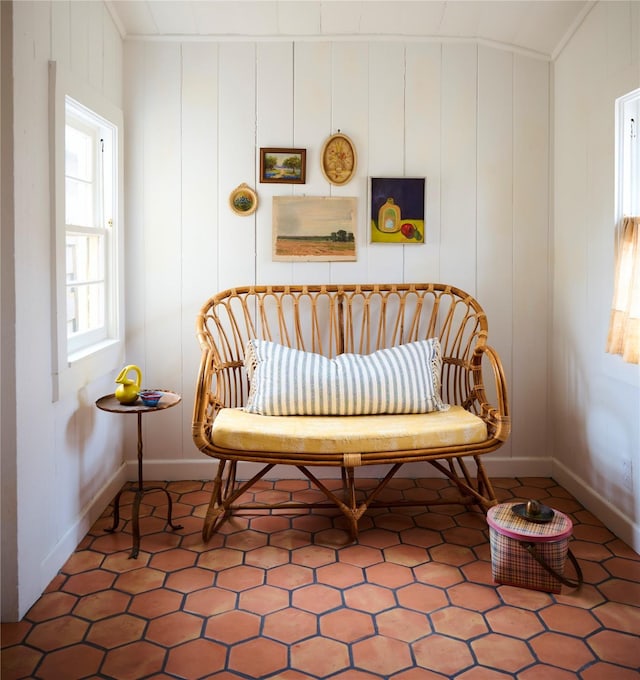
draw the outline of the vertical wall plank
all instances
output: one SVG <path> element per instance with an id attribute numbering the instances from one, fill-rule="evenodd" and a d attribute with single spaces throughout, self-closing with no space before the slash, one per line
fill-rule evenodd
<path id="1" fill-rule="evenodd" d="M 368 145 L 369 111 L 368 66 L 369 46 L 365 43 L 335 42 L 332 47 L 332 63 L 331 128 L 325 132 L 318 150 L 318 155 L 327 137 L 339 130 L 350 138 L 356 147 L 357 162 L 356 175 L 344 186 L 334 186 L 325 181 L 325 191 L 333 196 L 355 196 L 358 200 L 357 211 L 356 255 L 358 259 L 354 262 L 331 262 L 331 281 L 337 283 L 366 280 L 368 268 L 369 238 L 368 177 Z"/>
<path id="2" fill-rule="evenodd" d="M 63 1 L 50 3 L 49 10 L 51 13 L 51 25 L 50 29 L 51 37 L 51 49 L 50 58 L 56 61 L 61 66 L 68 70 L 71 70 L 71 41 L 70 37 L 71 33 L 70 18 L 70 2 L 67 0 Z"/>
<path id="3" fill-rule="evenodd" d="M 119 107 L 124 109 L 123 98 L 123 74 L 124 70 L 123 47 L 119 33 L 110 16 L 106 7 L 102 7 L 102 40 L 103 48 L 102 71 L 102 90 L 105 97 Z M 132 65 L 128 63 L 127 69 Z"/>
<path id="4" fill-rule="evenodd" d="M 127 360 L 134 362 L 142 360 L 144 349 L 143 325 L 144 311 L 144 290 L 141 284 L 142 273 L 138 264 L 144 258 L 145 238 L 145 214 L 144 185 L 145 169 L 147 165 L 145 154 L 145 132 L 148 107 L 145 88 L 147 61 L 146 43 L 132 41 L 125 44 L 125 59 L 128 64 L 128 76 L 124 84 L 125 114 L 124 118 L 125 134 L 125 151 L 124 168 L 128 200 L 125 202 L 126 216 L 122 235 L 124 239 L 125 261 L 125 327 L 128 331 L 125 339 L 126 343 Z"/>
<path id="5" fill-rule="evenodd" d="M 547 374 L 542 368 L 547 366 L 548 353 L 547 349 L 550 269 L 549 262 L 549 236 L 548 217 L 550 209 L 548 183 L 549 145 L 549 63 L 520 56 L 514 56 L 514 119 L 514 165 L 513 280 L 512 287 L 514 312 L 512 347 L 513 365 L 510 383 L 513 420 L 512 451 L 525 458 L 551 454 L 547 448 Z"/>
<path id="6" fill-rule="evenodd" d="M 83 82 L 89 82 L 90 50 L 90 46 L 89 39 L 91 35 L 90 30 L 91 27 L 89 3 L 83 2 L 69 2 L 69 21 L 71 34 L 73 38 L 70 42 L 70 55 L 73 71 Z"/>
<path id="7" fill-rule="evenodd" d="M 405 51 L 403 43 L 380 43 L 371 46 L 369 72 L 369 137 L 367 141 L 369 152 L 369 177 L 402 177 L 404 173 L 404 146 L 405 142 L 404 123 L 404 96 Z M 375 243 L 369 245 L 367 281 L 371 282 L 388 281 L 395 281 L 402 277 L 403 259 L 403 246 L 394 244 Z M 371 208 L 367 203 L 367 215 Z M 368 219 L 368 230 L 372 227 Z M 370 241 L 370 231 L 366 236 Z"/>
<path id="8" fill-rule="evenodd" d="M 512 374 L 511 366 L 513 303 L 512 299 L 513 269 L 512 245 L 513 217 L 513 158 L 512 125 L 513 113 L 512 98 L 513 58 L 511 53 L 481 46 L 478 53 L 477 178 L 477 297 L 487 314 L 490 324 L 489 341 L 499 352 L 509 382 Z M 506 456 L 509 449 L 510 442 L 495 455 Z"/>
<path id="9" fill-rule="evenodd" d="M 295 47 L 294 92 L 294 129 L 296 146 L 307 148 L 307 180 L 305 185 L 293 185 L 293 193 L 298 196 L 311 195 L 323 195 L 326 190 L 326 184 L 319 165 L 319 150 L 331 121 L 331 47 L 329 43 L 321 42 L 300 42 Z M 316 262 L 294 262 L 292 269 L 294 281 L 300 283 L 322 283 L 330 280 L 330 263 L 323 261 Z"/>
<path id="10" fill-rule="evenodd" d="M 295 45 L 294 84 L 294 146 L 308 149 L 306 184 L 293 186 L 294 195 L 315 195 L 326 192 L 326 184 L 320 168 L 319 159 L 319 148 L 331 123 L 332 105 L 332 73 L 331 44 L 326 42 L 303 42 Z"/>
<path id="11" fill-rule="evenodd" d="M 441 190 L 441 216 L 442 222 L 440 264 L 441 279 L 474 294 L 476 287 L 476 200 L 477 196 L 476 171 L 477 121 L 476 117 L 477 97 L 477 47 L 473 45 L 458 45 L 444 44 L 442 50 L 442 81 Z"/>
<path id="12" fill-rule="evenodd" d="M 256 229 L 256 283 L 293 283 L 293 265 L 289 262 L 274 262 L 272 258 L 272 205 L 273 195 L 292 195 L 293 185 L 259 183 L 260 162 L 259 155 L 259 148 L 282 147 L 294 147 L 294 88 L 293 83 L 294 61 L 294 50 L 292 42 L 262 43 L 257 46 L 257 71 L 256 76 L 257 108 L 257 119 L 256 123 L 257 135 L 255 161 L 255 186 L 259 196 L 259 206 L 255 221 Z"/>
<path id="13" fill-rule="evenodd" d="M 102 91 L 104 83 L 104 70 L 103 61 L 105 53 L 104 43 L 105 35 L 104 25 L 111 23 L 109 15 L 104 13 L 107 11 L 103 4 L 90 2 L 88 5 L 87 18 L 88 24 L 86 28 L 88 36 L 88 46 L 89 48 L 87 69 L 88 73 L 87 79 L 93 88 Z"/>
<path id="14" fill-rule="evenodd" d="M 200 351 L 195 334 L 195 318 L 206 299 L 218 291 L 217 269 L 211 265 L 216 249 L 219 226 L 217 216 L 220 211 L 220 198 L 216 189 L 219 183 L 218 152 L 218 46 L 210 43 L 183 43 L 182 48 L 181 129 L 181 194 L 182 279 L 180 283 L 182 319 L 182 353 L 180 390 L 183 396 L 183 444 L 181 457 L 191 457 L 194 451 L 190 423 Z"/>
<path id="15" fill-rule="evenodd" d="M 144 230 L 144 256 L 135 265 L 141 268 L 139 279 L 144 288 L 144 317 L 134 320 L 133 327 L 143 322 L 144 350 L 142 365 L 144 386 L 154 388 L 179 389 L 181 372 L 182 335 L 181 326 L 181 290 L 182 270 L 181 247 L 181 143 L 180 139 L 181 117 L 180 99 L 181 69 L 180 45 L 175 43 L 149 43 L 146 47 L 145 89 L 146 111 L 144 130 L 144 148 L 145 164 L 143 182 L 144 224 L 135 226 Z M 160 457 L 181 448 L 180 409 L 171 409 L 162 415 L 163 425 L 162 431 L 148 417 L 144 424 L 146 445 Z"/>
<path id="16" fill-rule="evenodd" d="M 148 161 L 145 154 L 146 143 L 145 136 L 147 125 L 149 106 L 146 88 L 148 65 L 147 43 L 129 42 L 124 45 L 126 63 L 129 64 L 128 75 L 124 82 L 125 113 L 124 118 L 125 150 L 124 169 L 126 186 L 125 221 L 121 234 L 124 239 L 125 265 L 124 277 L 125 285 L 125 346 L 127 363 L 143 364 L 145 355 L 145 289 L 142 269 L 139 263 L 144 262 L 146 239 L 146 221 L 145 178 Z M 136 424 L 133 419 L 124 418 L 120 424 L 126 434 L 124 448 L 125 456 L 133 460 L 136 434 Z M 151 457 L 149 449 L 146 456 L 147 460 Z"/>
<path id="17" fill-rule="evenodd" d="M 237 186 L 250 180 L 255 161 L 256 123 L 256 98 L 255 89 L 256 67 L 256 45 L 248 43 L 225 43 L 220 45 L 219 54 L 219 109 L 218 114 L 219 134 L 218 157 L 219 195 L 218 218 L 219 222 L 217 264 L 219 274 L 218 285 L 220 289 L 252 282 L 256 274 L 256 257 L 254 219 L 236 215 L 229 208 L 228 201 L 230 194 Z"/>
<path id="18" fill-rule="evenodd" d="M 407 46 L 405 132 L 405 172 L 407 176 L 426 178 L 424 245 L 404 246 L 404 281 L 440 281 L 439 258 L 441 222 L 440 210 L 441 172 L 441 45 L 413 43 Z"/>

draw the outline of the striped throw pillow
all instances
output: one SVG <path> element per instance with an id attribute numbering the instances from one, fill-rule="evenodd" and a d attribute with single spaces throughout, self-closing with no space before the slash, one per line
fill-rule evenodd
<path id="1" fill-rule="evenodd" d="M 245 365 L 250 381 L 249 398 L 244 410 L 252 413 L 275 416 L 292 415 L 355 415 L 421 413 L 449 409 L 448 405 L 442 403 L 440 392 L 441 352 L 438 338 L 432 338 L 377 351 L 369 355 L 341 354 L 331 360 L 321 355 L 287 347 L 273 342 L 256 339 L 249 341 L 245 354 Z"/>

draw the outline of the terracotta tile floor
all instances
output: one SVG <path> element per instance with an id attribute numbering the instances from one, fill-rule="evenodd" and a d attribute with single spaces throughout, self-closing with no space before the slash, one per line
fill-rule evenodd
<path id="1" fill-rule="evenodd" d="M 212 483 L 186 481 L 163 484 L 174 496 L 174 517 L 184 528 L 165 532 L 166 493 L 147 493 L 141 507 L 141 553 L 131 560 L 131 494 L 124 492 L 120 533 L 104 533 L 110 522 L 108 508 L 20 624 L 2 624 L 1 679 L 31 678 L 70 680 L 77 678 L 153 679 L 174 678 L 305 680 L 325 677 L 334 680 L 495 680 L 515 677 L 519 680 L 623 680 L 640 678 L 640 558 L 550 478 L 494 479 L 500 500 L 537 499 L 570 515 L 574 522 L 572 548 L 584 570 L 585 582 L 578 591 L 565 587 L 558 595 L 493 584 L 487 524 L 482 513 L 455 505 L 371 510 L 362 520 L 358 543 L 350 544 L 338 511 L 320 510 L 299 514 L 255 514 L 233 518 L 204 546 L 199 535 Z M 448 482 L 438 479 L 397 480 L 384 493 L 406 498 L 447 497 Z M 305 480 L 259 483 L 255 496 L 313 496 Z"/>

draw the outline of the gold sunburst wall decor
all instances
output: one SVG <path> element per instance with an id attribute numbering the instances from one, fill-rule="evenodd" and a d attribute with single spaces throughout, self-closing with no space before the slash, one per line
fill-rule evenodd
<path id="1" fill-rule="evenodd" d="M 357 156 L 355 146 L 351 139 L 346 135 L 338 131 L 338 133 L 330 136 L 324 143 L 321 154 L 321 168 L 324 176 L 331 184 L 340 186 L 346 184 L 351 180 L 355 173 L 357 165 Z"/>

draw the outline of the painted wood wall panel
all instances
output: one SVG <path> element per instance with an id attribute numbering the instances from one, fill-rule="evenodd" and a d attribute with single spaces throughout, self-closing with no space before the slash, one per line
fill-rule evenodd
<path id="1" fill-rule="evenodd" d="M 145 154 L 145 134 L 147 118 L 153 115 L 153 110 L 148 104 L 145 84 L 147 59 L 145 45 L 135 42 L 125 44 L 126 61 L 129 65 L 127 78 L 124 83 L 124 101 L 125 151 L 124 168 L 127 197 L 125 204 L 124 244 L 126 256 L 125 261 L 125 337 L 127 361 L 135 363 L 144 361 L 144 338 L 143 329 L 145 291 L 143 286 L 138 284 L 141 274 L 138 263 L 143 261 L 146 241 L 144 226 L 147 219 L 145 196 L 145 170 L 148 164 Z"/>
<path id="2" fill-rule="evenodd" d="M 547 422 L 547 374 L 542 368 L 548 365 L 548 340 L 550 293 L 549 285 L 550 267 L 549 242 L 549 185 L 547 169 L 549 164 L 549 65 L 545 62 L 523 58 L 516 55 L 514 59 L 513 138 L 513 163 L 514 167 L 513 188 L 513 315 L 512 364 L 510 384 L 513 430 L 510 445 L 514 456 L 533 458 L 550 455 Z"/>
<path id="3" fill-rule="evenodd" d="M 50 57 L 68 70 L 72 70 L 71 57 L 71 47 L 70 30 L 71 26 L 70 15 L 70 1 L 59 2 L 51 3 L 47 10 L 50 14 L 50 31 L 53 41 L 51 47 L 51 53 Z M 83 65 L 76 65 L 76 68 L 81 69 Z"/>
<path id="4" fill-rule="evenodd" d="M 10 518 L 20 517 L 17 529 L 17 578 L 10 588 L 18 593 L 16 611 L 7 612 L 3 598 L 3 620 L 22 615 L 46 587 L 93 522 L 96 503 L 100 514 L 109 500 L 102 497 L 106 488 L 110 499 L 113 495 L 108 486 L 117 475 L 123 459 L 121 423 L 97 416 L 94 400 L 112 388 L 112 376 L 103 377 L 53 404 L 51 400 L 51 320 L 53 315 L 52 280 L 52 229 L 50 209 L 51 178 L 46 160 L 49 148 L 48 61 L 53 60 L 77 78 L 83 87 L 92 87 L 116 105 L 122 105 L 122 45 L 117 41 L 110 44 L 111 64 L 105 65 L 101 46 L 91 44 L 83 36 L 93 35 L 91 21 L 107 21 L 113 31 L 113 22 L 90 6 L 71 17 L 71 2 L 22 2 L 13 4 L 14 132 L 14 218 L 16 319 L 15 360 L 17 380 L 16 401 L 16 495 Z M 109 93 L 91 77 L 99 72 L 110 74 Z M 33 428 L 33 414 L 38 412 L 38 426 Z M 105 24 L 104 34 L 114 35 Z"/>
<path id="5" fill-rule="evenodd" d="M 144 336 L 144 356 L 142 362 L 134 361 L 143 369 L 143 385 L 149 388 L 179 389 L 179 378 L 182 366 L 181 292 L 182 278 L 181 236 L 183 228 L 181 220 L 181 173 L 182 143 L 180 131 L 181 109 L 181 58 L 180 45 L 157 43 L 148 46 L 146 57 L 145 96 L 147 111 L 155 111 L 155 116 L 147 118 L 144 130 L 145 167 L 143 181 L 144 221 L 141 226 L 144 231 L 144 256 L 136 263 L 141 269 L 136 285 L 142 284 L 144 289 L 144 304 L 141 318 L 136 320 Z M 162 430 L 158 428 L 159 419 L 156 414 L 143 420 L 146 450 L 161 458 L 171 455 L 182 447 L 180 414 L 175 408 L 161 414 Z M 135 437 L 130 437 L 128 451 L 135 454 L 136 446 Z"/>
<path id="6" fill-rule="evenodd" d="M 554 104 L 554 145 L 552 162 L 554 177 L 552 252 L 554 261 L 551 289 L 553 313 L 549 330 L 549 422 L 555 478 L 636 550 L 640 544 L 640 458 L 640 368 L 605 353 L 611 298 L 603 294 L 606 288 L 612 294 L 616 211 L 615 194 L 611 179 L 615 165 L 614 118 L 616 97 L 640 87 L 639 30 L 637 3 L 597 3 L 554 66 L 553 100 Z"/>
<path id="7" fill-rule="evenodd" d="M 379 43 L 371 47 L 369 54 L 369 106 L 370 110 L 368 147 L 369 151 L 369 162 L 368 169 L 370 177 L 402 177 L 404 173 L 405 150 L 404 109 L 404 68 L 405 56 L 404 45 L 399 43 Z M 402 276 L 403 264 L 403 246 L 370 243 L 368 249 L 367 282 L 394 282 Z M 369 204 L 367 210 L 369 215 Z"/>
<path id="8" fill-rule="evenodd" d="M 331 106 L 331 119 L 330 128 L 326 130 L 321 138 L 323 144 L 327 137 L 340 131 L 352 140 L 356 148 L 357 162 L 356 174 L 348 184 L 337 186 L 327 183 L 325 190 L 332 196 L 354 196 L 358 198 L 356 262 L 332 262 L 330 271 L 331 281 L 335 283 L 362 281 L 367 280 L 367 268 L 369 248 L 368 172 L 369 162 L 368 144 L 369 116 L 370 111 L 368 74 L 369 58 L 369 45 L 365 43 L 337 42 L 332 45 Z M 318 148 L 316 164 L 320 163 L 321 144 Z"/>
<path id="9" fill-rule="evenodd" d="M 404 281 L 440 281 L 440 243 L 441 221 L 440 209 L 441 187 L 441 89 L 442 45 L 412 43 L 407 46 L 406 56 L 405 163 L 405 171 L 408 176 L 417 176 L 426 178 L 425 217 L 425 244 L 420 246 L 404 246 Z"/>
<path id="10" fill-rule="evenodd" d="M 181 232 L 182 278 L 178 286 L 181 296 L 182 351 L 179 378 L 175 387 L 183 395 L 184 411 L 191 412 L 193 407 L 195 382 L 200 359 L 200 351 L 195 332 L 196 316 L 207 297 L 218 291 L 217 269 L 214 260 L 217 247 L 218 215 L 221 211 L 220 198 L 217 189 L 220 180 L 218 162 L 218 45 L 205 43 L 189 43 L 182 46 L 181 123 Z M 182 427 L 182 449 L 168 453 L 177 458 L 189 458 L 196 455 L 190 427 Z M 202 259 L 202 254 L 208 255 L 212 263 L 208 266 L 191 266 Z"/>
<path id="11" fill-rule="evenodd" d="M 107 9 L 103 6 L 100 21 L 102 28 L 102 52 L 101 56 L 102 80 L 101 91 L 107 99 L 123 110 L 123 79 L 124 73 L 123 44 L 119 33 L 111 18 Z"/>
<path id="12" fill-rule="evenodd" d="M 328 191 L 327 183 L 322 174 L 319 163 L 319 141 L 323 139 L 330 127 L 331 115 L 331 44 L 326 42 L 303 42 L 295 45 L 294 88 L 294 146 L 307 149 L 307 175 L 305 185 L 292 185 L 293 196 L 310 196 L 327 195 Z M 295 262 L 292 266 L 293 280 L 302 283 L 322 283 L 330 280 L 331 263 L 322 261 L 316 262 Z"/>
<path id="13" fill-rule="evenodd" d="M 477 209 L 478 216 L 477 267 L 478 272 L 477 291 L 490 318 L 494 319 L 493 328 L 504 342 L 498 349 L 504 353 L 505 363 L 509 364 L 510 360 L 512 313 L 513 309 L 511 297 L 513 268 L 513 97 L 512 89 L 513 73 L 513 57 L 511 53 L 480 47 L 478 70 L 478 112 Z"/>
<path id="14" fill-rule="evenodd" d="M 93 34 L 90 8 L 89 3 L 81 2 L 70 2 L 68 17 L 70 32 L 75 38 L 69 42 L 70 52 L 70 62 L 74 64 L 74 68 L 76 75 L 86 82 L 91 82 L 89 77 L 91 61 L 91 45 L 90 38 L 96 38 Z"/>
<path id="15" fill-rule="evenodd" d="M 281 43 L 262 43 L 257 46 L 256 108 L 257 112 L 256 131 L 255 188 L 259 196 L 259 208 L 253 219 L 256 230 L 256 282 L 261 284 L 266 283 L 280 283 L 284 284 L 293 282 L 293 265 L 289 262 L 273 262 L 272 257 L 272 197 L 278 195 L 292 195 L 292 185 L 272 183 L 259 183 L 260 162 L 259 155 L 260 148 L 285 148 L 294 147 L 294 46 L 289 42 Z"/>
<path id="16" fill-rule="evenodd" d="M 223 289 L 255 280 L 256 267 L 255 232 L 251 229 L 246 217 L 236 215 L 228 208 L 228 198 L 233 189 L 247 180 L 247 174 L 253 170 L 255 161 L 256 97 L 255 81 L 256 75 L 256 48 L 255 44 L 235 43 L 223 43 L 219 49 L 219 103 L 218 116 L 219 134 L 218 155 L 219 179 L 218 190 L 220 195 L 218 218 L 219 222 L 217 262 L 219 273 L 218 285 Z"/>
<path id="17" fill-rule="evenodd" d="M 442 49 L 441 100 L 442 104 L 441 135 L 441 206 L 440 274 L 443 282 L 452 282 L 473 295 L 476 291 L 476 244 L 477 236 L 476 221 L 477 181 L 476 177 L 477 119 L 477 48 L 473 45 L 453 45 L 445 44 Z"/>
<path id="18" fill-rule="evenodd" d="M 182 45 L 181 119 L 171 122 L 155 103 L 145 100 L 139 123 L 144 130 L 151 119 L 174 126 L 181 152 L 180 165 L 182 272 L 174 274 L 184 310 L 223 288 L 250 283 L 433 280 L 449 282 L 480 296 L 490 318 L 492 343 L 503 353 L 509 378 L 518 374 L 520 383 L 509 387 L 525 403 L 528 381 L 536 370 L 535 395 L 544 400 L 545 372 L 532 368 L 525 353 L 514 354 L 514 338 L 529 337 L 531 327 L 545 325 L 544 289 L 539 291 L 534 313 L 515 309 L 523 304 L 534 263 L 517 245 L 524 242 L 545 257 L 548 223 L 544 213 L 548 178 L 548 117 L 547 104 L 548 70 L 545 63 L 470 44 L 327 42 L 273 42 Z M 353 263 L 272 262 L 272 200 L 275 195 L 356 195 L 359 205 L 358 261 Z M 369 180 L 370 176 L 424 176 L 427 180 L 427 244 L 420 246 L 389 246 L 369 243 Z M 259 183 L 259 148 L 271 146 L 300 146 L 307 149 L 307 185 Z M 319 153 L 326 137 L 339 128 L 355 140 L 359 158 L 357 177 L 344 187 L 332 187 L 319 172 Z M 228 205 L 229 192 L 242 181 L 253 185 L 259 196 L 259 210 L 250 217 L 234 216 Z M 526 466 L 529 458 L 545 459 L 544 433 L 533 439 L 527 429 L 518 436 L 533 443 L 521 451 L 508 446 L 494 456 L 498 463 L 512 456 Z M 189 320 L 181 319 L 183 391 L 192 389 L 186 373 L 197 361 L 189 337 Z M 165 457 L 200 461 L 197 453 L 190 452 L 188 432 L 191 412 L 190 394 L 182 407 L 183 450 Z M 529 209 L 531 181 L 534 193 L 544 198 L 523 222 L 515 218 L 520 204 Z M 139 53 L 127 50 L 127 57 L 156 63 L 151 42 Z M 201 173 L 207 174 L 213 186 L 207 196 Z M 207 227 L 210 209 L 216 210 L 210 233 Z M 148 167 L 149 154 L 138 145 Z M 198 85 L 207 79 L 204 97 Z M 169 97 L 179 101 L 179 87 Z M 521 415 L 520 428 L 530 421 Z M 160 464 L 164 452 L 152 459 Z M 207 164 L 212 153 L 215 169 Z M 525 108 L 523 121 L 515 118 Z"/>
<path id="19" fill-rule="evenodd" d="M 48 291 L 51 274 L 49 211 L 49 178 L 47 164 L 42 162 L 42 149 L 48 148 L 48 89 L 47 60 L 52 54 L 50 15 L 32 3 L 13 8 L 14 36 L 14 67 L 25 81 L 20 96 L 14 95 L 14 122 L 15 296 L 23 304 L 15 304 L 16 354 L 15 369 L 17 384 L 15 409 L 17 422 L 16 442 L 18 454 L 16 463 L 18 507 L 14 516 L 19 517 L 18 534 L 19 583 L 14 584 L 19 590 L 19 603 L 37 597 L 45 586 L 41 565 L 58 536 L 58 520 L 46 502 L 54 504 L 51 481 L 56 478 L 55 417 L 50 398 L 51 362 L 51 339 L 46 331 L 50 328 L 51 309 L 49 297 L 41 291 Z M 32 417 L 38 413 L 37 428 Z M 44 384 L 48 389 L 32 389 Z"/>
<path id="20" fill-rule="evenodd" d="M 512 373 L 513 283 L 513 94 L 512 90 L 513 72 L 513 54 L 480 46 L 478 52 L 477 171 L 477 296 L 487 314 L 490 323 L 489 340 L 500 354 L 509 384 Z M 510 442 L 494 456 L 507 456 L 510 449 Z M 491 395 L 493 391 L 491 386 L 487 386 Z"/>

